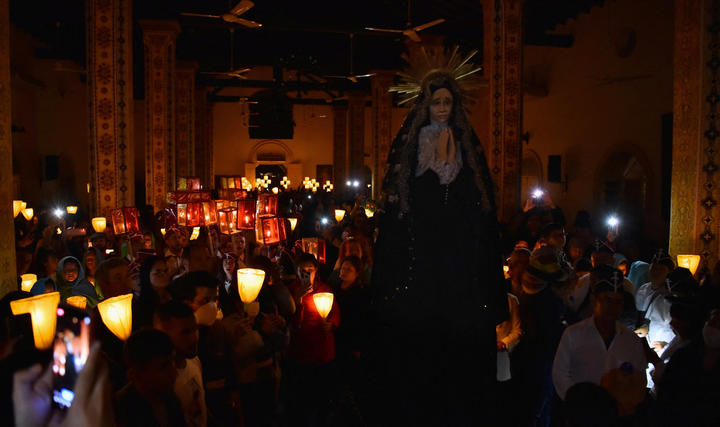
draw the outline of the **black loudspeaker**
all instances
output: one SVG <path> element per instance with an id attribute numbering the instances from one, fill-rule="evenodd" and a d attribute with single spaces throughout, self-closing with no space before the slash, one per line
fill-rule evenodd
<path id="1" fill-rule="evenodd" d="M 562 174 L 561 163 L 562 159 L 560 155 L 548 155 L 548 165 L 547 178 L 548 182 L 561 183 L 562 181 Z"/>
<path id="2" fill-rule="evenodd" d="M 45 156 L 45 180 L 54 180 L 59 178 L 59 156 L 53 155 Z"/>

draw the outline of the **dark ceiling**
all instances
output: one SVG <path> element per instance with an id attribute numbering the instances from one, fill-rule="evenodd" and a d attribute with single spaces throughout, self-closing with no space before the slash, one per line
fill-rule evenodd
<path id="1" fill-rule="evenodd" d="M 373 69 L 396 69 L 401 67 L 400 55 L 405 48 L 402 36 L 366 31 L 367 26 L 402 29 L 408 24 L 408 3 L 404 0 L 369 0 L 361 3 L 332 0 L 300 1 L 294 0 L 254 0 L 256 5 L 241 16 L 264 24 L 261 29 L 249 29 L 217 19 L 180 16 L 181 11 L 220 15 L 233 7 L 237 0 L 134 0 L 135 50 L 136 78 L 142 78 L 142 41 L 138 18 L 176 19 L 183 26 L 177 42 L 178 59 L 198 61 L 201 71 L 227 71 L 230 67 L 230 38 L 232 33 L 235 67 L 249 65 L 279 65 L 280 59 L 282 67 L 303 69 L 318 75 L 346 74 L 351 71 L 350 38 L 353 33 L 352 71 L 357 75 Z M 69 59 L 85 65 L 85 0 L 10 0 L 11 21 L 43 42 L 44 46 L 36 51 L 38 57 Z M 483 41 L 483 8 L 480 0 L 414 0 L 411 4 L 409 20 L 414 26 L 440 18 L 447 21 L 422 32 L 447 37 L 447 44 L 459 44 L 468 48 L 481 48 Z M 604 0 L 525 0 L 525 41 L 529 44 L 568 46 L 572 44 L 572 36 L 547 35 L 547 31 L 599 3 Z"/>

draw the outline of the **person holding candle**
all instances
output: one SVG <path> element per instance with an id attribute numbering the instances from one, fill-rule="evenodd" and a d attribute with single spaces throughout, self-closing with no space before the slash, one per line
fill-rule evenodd
<path id="1" fill-rule="evenodd" d="M 495 326 L 508 318 L 508 310 L 493 184 L 482 145 L 471 127 L 464 103 L 471 99 L 469 89 L 462 79 L 477 70 L 455 50 L 450 63 L 443 61 L 440 55 L 410 59 L 412 80 L 394 89 L 415 97 L 415 105 L 408 114 L 390 149 L 377 217 L 379 231 L 375 249 L 372 279 L 375 345 L 370 357 L 377 383 L 377 415 L 386 421 L 385 414 L 392 413 L 390 423 L 468 424 L 490 416 L 496 368 Z"/>
<path id="2" fill-rule="evenodd" d="M 288 287 L 295 300 L 297 309 L 290 322 L 290 345 L 288 357 L 289 413 L 298 418 L 293 421 L 298 425 L 318 425 L 323 416 L 329 409 L 334 390 L 334 374 L 335 346 L 334 331 L 340 325 L 340 311 L 335 300 L 326 319 L 322 318 L 315 305 L 313 294 L 324 292 L 331 292 L 331 288 L 318 277 L 318 262 L 312 254 L 302 253 L 297 262 L 298 277 Z"/>

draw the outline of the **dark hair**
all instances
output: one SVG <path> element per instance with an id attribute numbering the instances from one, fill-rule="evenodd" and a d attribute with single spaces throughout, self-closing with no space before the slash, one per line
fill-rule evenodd
<path id="1" fill-rule="evenodd" d="M 57 253 L 54 249 L 47 247 L 41 247 L 37 253 L 35 270 L 39 278 L 41 277 L 45 277 L 45 265 L 49 259 L 49 258 L 53 256 L 58 257 Z"/>
<path id="2" fill-rule="evenodd" d="M 196 242 L 195 242 L 193 243 L 192 243 L 184 250 L 182 255 L 184 259 L 189 261 L 194 252 L 205 249 L 209 251 L 209 249 L 204 245 L 200 243 Z"/>
<path id="3" fill-rule="evenodd" d="M 128 263 L 125 258 L 121 258 L 113 257 L 114 258 L 109 258 L 101 262 L 98 266 L 96 270 L 95 275 L 96 286 L 100 286 L 102 290 L 103 285 L 107 283 L 108 277 L 110 270 L 121 266 L 128 267 Z"/>
<path id="4" fill-rule="evenodd" d="M 187 273 L 172 281 L 168 288 L 168 290 L 174 300 L 183 301 L 191 301 L 195 298 L 196 292 L 196 288 L 201 287 L 205 287 L 217 290 L 218 282 L 217 278 L 216 278 L 206 271 L 196 271 Z"/>
<path id="5" fill-rule="evenodd" d="M 165 323 L 172 319 L 181 319 L 190 317 L 194 317 L 194 313 L 191 307 L 181 301 L 171 300 L 169 302 L 159 305 L 155 311 L 154 318 L 162 323 Z"/>
<path id="6" fill-rule="evenodd" d="M 617 404 L 612 396 L 602 387 L 593 383 L 587 382 L 581 382 L 572 386 L 567 390 L 565 402 L 567 425 L 573 427 L 609 427 L 618 425 L 618 411 Z"/>
<path id="7" fill-rule="evenodd" d="M 564 227 L 560 224 L 556 223 L 550 223 L 543 226 L 543 227 L 540 232 L 539 237 L 544 238 L 546 238 L 550 236 L 553 232 L 558 231 L 563 231 Z"/>
<path id="8" fill-rule="evenodd" d="M 150 276 L 153 268 L 158 262 L 167 262 L 165 258 L 153 255 L 145 259 L 141 265 L 139 270 L 140 284 L 140 292 L 139 299 L 144 299 L 148 298 L 152 300 L 156 297 L 156 293 L 153 289 Z"/>
<path id="9" fill-rule="evenodd" d="M 298 258 L 296 265 L 299 266 L 303 264 L 311 263 L 312 264 L 317 268 L 318 266 L 318 262 L 316 258 L 313 254 L 305 252 L 303 252 Z"/>
<path id="10" fill-rule="evenodd" d="M 591 272 L 593 269 L 592 264 L 590 260 L 586 258 L 580 258 L 575 261 L 573 268 L 574 267 L 575 272 Z"/>
<path id="11" fill-rule="evenodd" d="M 142 329 L 129 337 L 124 347 L 124 359 L 127 367 L 143 367 L 153 359 L 158 357 L 171 356 L 174 348 L 172 341 L 166 333 L 156 329 Z"/>

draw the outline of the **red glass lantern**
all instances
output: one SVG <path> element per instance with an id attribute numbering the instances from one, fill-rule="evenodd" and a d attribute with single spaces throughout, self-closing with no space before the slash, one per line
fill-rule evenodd
<path id="1" fill-rule="evenodd" d="M 257 217 L 271 217 L 277 215 L 277 205 L 278 199 L 277 195 L 269 194 L 260 194 L 258 199 L 257 208 Z"/>
<path id="2" fill-rule="evenodd" d="M 237 218 L 237 228 L 242 229 L 251 230 L 255 228 L 256 201 L 252 199 L 247 200 L 242 200 L 238 201 Z"/>
<path id="3" fill-rule="evenodd" d="M 203 204 L 199 202 L 194 202 L 190 203 L 177 203 L 177 215 L 178 225 L 191 227 L 203 225 Z"/>
<path id="4" fill-rule="evenodd" d="M 220 210 L 217 212 L 218 216 L 218 226 L 221 233 L 226 234 L 231 234 L 230 229 L 229 223 L 230 215 L 230 210 Z"/>
<path id="5" fill-rule="evenodd" d="M 242 181 L 242 177 L 238 176 L 234 177 L 235 184 L 235 188 L 237 189 L 241 189 L 243 188 Z"/>
<path id="6" fill-rule="evenodd" d="M 231 201 L 239 200 L 247 198 L 247 191 L 239 188 L 233 189 L 222 189 L 218 190 L 218 195 L 220 199 Z"/>
<path id="7" fill-rule="evenodd" d="M 201 190 L 201 185 L 200 178 L 198 177 L 188 177 L 187 180 L 187 184 L 188 190 L 194 191 L 198 191 Z"/>
<path id="8" fill-rule="evenodd" d="M 217 214 L 216 203 L 212 201 L 206 201 L 202 202 L 203 210 L 203 225 L 208 226 L 217 224 Z"/>
<path id="9" fill-rule="evenodd" d="M 276 217 L 271 218 L 262 218 L 260 222 L 261 222 L 262 236 L 263 241 L 266 245 L 279 243 L 282 240 L 280 232 L 281 226 L 280 219 Z"/>
<path id="10" fill-rule="evenodd" d="M 111 212 L 113 227 L 115 234 L 121 234 L 130 233 L 132 234 L 139 233 L 139 223 L 138 221 L 139 213 L 136 207 L 124 207 L 123 208 L 113 209 Z"/>
<path id="11" fill-rule="evenodd" d="M 326 253 L 325 240 L 321 238 L 302 238 L 301 242 L 303 251 L 314 255 L 318 261 L 320 263 L 324 264 L 326 261 Z"/>

